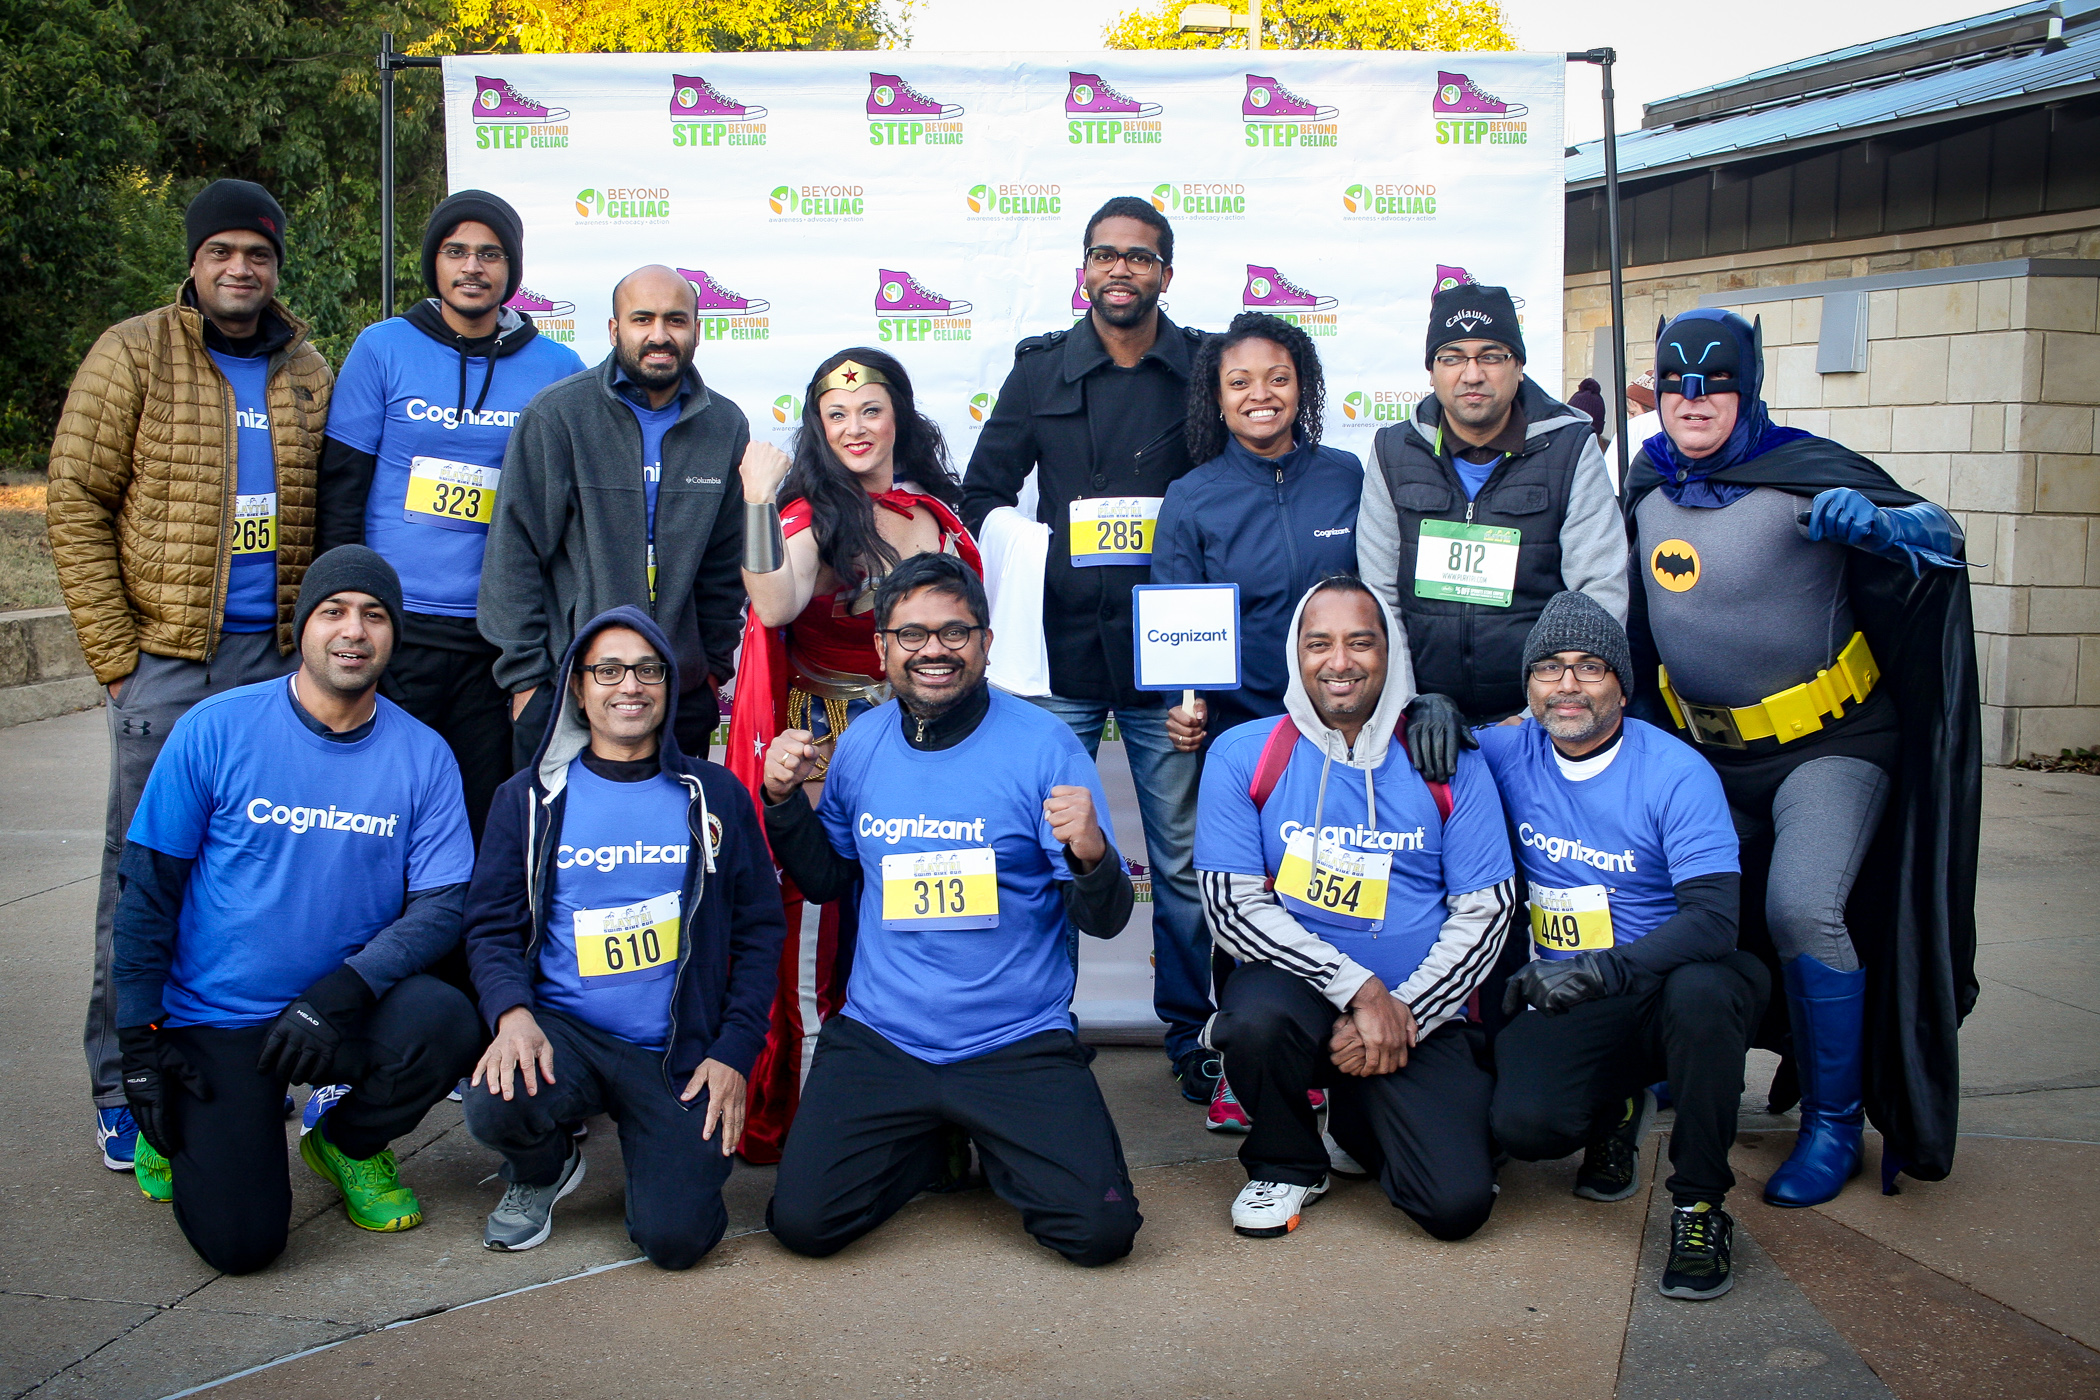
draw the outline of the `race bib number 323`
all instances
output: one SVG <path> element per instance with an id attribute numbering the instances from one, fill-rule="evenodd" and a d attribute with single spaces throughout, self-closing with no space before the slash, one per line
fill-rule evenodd
<path id="1" fill-rule="evenodd" d="M 1390 853 L 1351 851 L 1330 843 L 1320 843 L 1316 854 L 1314 833 L 1303 829 L 1288 839 L 1274 884 L 1275 892 L 1333 919 L 1352 922 L 1368 931 L 1382 927 L 1389 889 L 1392 857 Z"/>
<path id="2" fill-rule="evenodd" d="M 418 455 L 411 460 L 411 473 L 405 500 L 404 520 L 463 532 L 486 533 L 491 523 L 501 469 Z"/>
<path id="3" fill-rule="evenodd" d="M 896 930 L 976 930 L 996 927 L 1000 921 L 995 849 L 988 847 L 889 855 L 882 858 L 882 926 Z"/>
<path id="4" fill-rule="evenodd" d="M 1500 607 L 1511 605 L 1521 537 L 1519 529 L 1426 519 L 1421 522 L 1413 592 L 1416 597 Z"/>
<path id="5" fill-rule="evenodd" d="M 1118 565 L 1150 565 L 1158 516 L 1163 501 L 1162 497 L 1109 497 L 1074 499 L 1070 504 L 1070 560 L 1075 567 Z"/>
<path id="6" fill-rule="evenodd" d="M 675 891 L 628 906 L 606 909 L 579 909 L 574 912 L 574 938 L 580 978 L 585 990 L 670 976 L 675 972 L 680 940 L 680 892 Z"/>
<path id="7" fill-rule="evenodd" d="M 1600 884 L 1558 889 L 1532 883 L 1529 887 L 1530 919 L 1534 944 L 1546 956 L 1565 955 L 1614 947 L 1614 935 L 1606 888 Z"/>

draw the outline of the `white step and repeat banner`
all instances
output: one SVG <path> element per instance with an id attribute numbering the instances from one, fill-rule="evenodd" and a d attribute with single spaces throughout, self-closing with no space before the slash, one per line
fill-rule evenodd
<path id="1" fill-rule="evenodd" d="M 1010 368 L 1017 339 L 1072 324 L 1086 309 L 1077 283 L 1086 218 L 1110 196 L 1145 197 L 1173 223 L 1175 279 L 1164 303 L 1176 322 L 1217 330 L 1243 309 L 1264 309 L 1303 325 L 1320 348 L 1328 387 L 1325 441 L 1365 457 L 1375 428 L 1405 418 L 1428 388 L 1422 353 L 1430 296 L 1452 278 L 1506 285 L 1518 299 L 1536 381 L 1562 383 L 1563 55 L 1233 51 L 1040 54 L 829 53 L 483 56 L 444 60 L 449 187 L 491 189 L 516 205 L 527 227 L 523 288 L 513 303 L 593 364 L 607 353 L 611 287 L 637 265 L 668 263 L 695 283 L 703 322 L 696 365 L 711 387 L 742 406 L 756 435 L 787 445 L 813 367 L 833 350 L 864 343 L 892 351 L 912 370 L 921 408 L 942 425 L 960 470 Z M 1139 929 L 1107 946 L 1085 939 L 1080 1010 L 1090 1024 L 1150 1023 L 1147 939 Z"/>

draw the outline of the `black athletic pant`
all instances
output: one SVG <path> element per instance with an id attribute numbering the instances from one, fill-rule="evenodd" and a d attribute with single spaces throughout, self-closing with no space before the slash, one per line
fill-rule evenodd
<path id="1" fill-rule="evenodd" d="M 1036 1240 L 1079 1265 L 1103 1265 L 1128 1255 L 1142 1220 L 1112 1119 L 1089 1067 L 1091 1055 L 1069 1031 L 1045 1031 L 983 1056 L 947 1065 L 933 1065 L 899 1049 L 865 1024 L 838 1015 L 825 1022 L 778 1171 L 767 1223 L 777 1239 L 797 1254 L 831 1256 L 890 1217 L 935 1179 L 944 1161 L 943 1124 L 959 1126 L 975 1141 L 992 1190 L 1021 1212 L 1023 1225 Z"/>
<path id="2" fill-rule="evenodd" d="M 470 828 L 477 849 L 496 788 L 512 774 L 509 697 L 494 680 L 491 667 L 501 652 L 485 645 L 476 650 L 401 642 L 381 678 L 382 693 L 443 737 L 459 765 Z"/>
<path id="3" fill-rule="evenodd" d="M 533 1014 L 554 1049 L 554 1084 L 542 1082 L 535 1096 L 519 1088 L 509 1102 L 486 1086 L 470 1086 L 464 1094 L 466 1123 L 474 1138 L 504 1155 L 503 1179 L 533 1185 L 552 1185 L 574 1149 L 568 1125 L 603 1112 L 617 1123 L 625 1169 L 626 1226 L 630 1238 L 657 1266 L 675 1271 L 690 1268 L 722 1239 L 728 1221 L 722 1191 L 733 1161 L 723 1154 L 720 1125 L 711 1141 L 702 1137 L 709 1098 L 704 1091 L 685 1104 L 666 1082 L 663 1053 L 638 1046 L 558 1011 L 542 1007 Z M 672 1079 L 682 1093 L 687 1075 Z"/>
<path id="4" fill-rule="evenodd" d="M 1621 1116 L 1625 1099 L 1658 1080 L 1668 1080 L 1677 1114 L 1669 1145 L 1674 1173 L 1665 1184 L 1679 1204 L 1722 1203 L 1735 1180 L 1728 1164 L 1744 1082 L 1744 1057 L 1770 992 L 1770 975 L 1759 958 L 1738 949 L 1720 960 L 1683 964 L 1650 991 L 1589 1001 L 1552 1017 L 1527 1007 L 1511 1022 L 1494 1043 L 1498 1077 L 1491 1120 L 1497 1142 L 1514 1157 L 1528 1161 L 1555 1160 L 1584 1149 Z"/>
<path id="5" fill-rule="evenodd" d="M 1211 1029 L 1212 1044 L 1222 1052 L 1225 1076 L 1253 1124 L 1238 1154 L 1251 1179 L 1312 1186 L 1327 1178 L 1330 1160 L 1306 1094 L 1315 1087 L 1329 1090 L 1329 1129 L 1341 1146 L 1377 1176 L 1389 1200 L 1437 1239 L 1462 1240 L 1486 1222 L 1495 1198 L 1487 1113 L 1493 1084 L 1482 1064 L 1487 1046 L 1481 1029 L 1460 1021 L 1446 1022 L 1411 1051 L 1406 1065 L 1390 1074 L 1366 1078 L 1343 1074 L 1333 1063 L 1329 1046 L 1339 1012 L 1305 980 L 1266 963 L 1248 962 L 1233 970 Z"/>
<path id="6" fill-rule="evenodd" d="M 172 1160 L 174 1215 L 189 1242 L 206 1264 L 229 1274 L 246 1274 L 263 1268 L 281 1253 L 286 1243 L 291 1202 L 283 1102 L 287 1083 L 256 1068 L 269 1025 L 240 1028 L 178 1027 L 162 1032 L 201 1076 L 212 1098 L 201 1101 L 171 1076 L 165 1080 L 181 1145 Z M 343 1042 L 333 1076 L 353 1088 L 325 1114 L 317 1131 L 353 1160 L 369 1158 L 412 1129 L 473 1065 L 482 1042 L 480 1019 L 462 993 L 434 977 L 418 974 L 396 984 L 368 1015 L 362 1035 Z"/>

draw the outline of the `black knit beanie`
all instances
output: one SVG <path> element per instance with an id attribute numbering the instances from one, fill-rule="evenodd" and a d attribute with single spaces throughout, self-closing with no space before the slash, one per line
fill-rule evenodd
<path id="1" fill-rule="evenodd" d="M 203 188 L 185 209 L 185 223 L 189 258 L 193 261 L 200 245 L 217 233 L 237 229 L 261 233 L 273 243 L 280 264 L 284 262 L 286 217 L 277 200 L 262 185 L 239 179 L 220 179 Z"/>
<path id="2" fill-rule="evenodd" d="M 349 590 L 377 598 L 389 611 L 395 631 L 397 646 L 403 626 L 403 600 L 401 584 L 394 568 L 384 557 L 364 545 L 346 544 L 331 549 L 312 562 L 303 579 L 293 618 L 294 647 L 301 645 L 304 627 L 313 610 L 331 596 Z"/>
<path id="3" fill-rule="evenodd" d="M 1506 288 L 1472 283 L 1461 283 L 1436 293 L 1432 303 L 1425 355 L 1425 368 L 1432 362 L 1438 350 L 1452 342 L 1475 339 L 1496 341 L 1508 347 L 1521 363 L 1528 360 L 1514 302 Z"/>
<path id="4" fill-rule="evenodd" d="M 482 222 L 494 231 L 507 256 L 507 278 L 502 300 L 508 302 L 522 282 L 523 225 L 515 209 L 500 196 L 481 190 L 468 189 L 452 194 L 436 208 L 427 226 L 422 245 L 421 267 L 425 282 L 432 294 L 439 294 L 436 271 L 437 250 L 460 224 L 470 221 Z"/>
<path id="5" fill-rule="evenodd" d="M 1551 598 L 1525 640 L 1521 676 L 1528 685 L 1531 664 L 1566 650 L 1591 654 L 1606 662 L 1618 678 L 1622 690 L 1629 698 L 1634 690 L 1629 644 L 1623 626 L 1589 595 L 1578 591 L 1562 591 Z"/>

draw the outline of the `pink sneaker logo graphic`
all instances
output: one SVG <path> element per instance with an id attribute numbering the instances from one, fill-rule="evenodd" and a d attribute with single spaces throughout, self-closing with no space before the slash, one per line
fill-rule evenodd
<path id="1" fill-rule="evenodd" d="M 1268 309 L 1277 308 L 1310 311 L 1325 311 L 1338 305 L 1336 297 L 1315 295 L 1285 278 L 1273 267 L 1247 264 L 1247 279 L 1243 289 L 1242 304 L 1246 309 Z"/>
<path id="2" fill-rule="evenodd" d="M 673 92 L 669 109 L 672 120 L 705 120 L 756 121 L 767 116 L 767 108 L 737 103 L 700 76 L 673 74 Z"/>
<path id="3" fill-rule="evenodd" d="M 959 317 L 969 314 L 973 303 L 945 298 L 930 290 L 907 272 L 881 268 L 878 273 L 878 289 L 874 301 L 875 309 L 882 314 L 915 313 Z"/>
<path id="4" fill-rule="evenodd" d="M 962 106 L 942 103 L 920 92 L 898 75 L 870 72 L 870 90 L 866 105 L 867 115 L 874 117 L 912 116 L 948 120 L 963 116 Z"/>
<path id="5" fill-rule="evenodd" d="M 553 108 L 532 101 L 521 94 L 507 81 L 498 78 L 476 75 L 477 92 L 474 101 L 474 121 L 483 124 L 551 124 L 566 121 L 570 115 L 567 109 Z"/>
<path id="6" fill-rule="evenodd" d="M 1242 106 L 1243 120 L 1249 122 L 1278 122 L 1329 121 L 1338 116 L 1338 108 L 1317 105 L 1302 98 L 1270 77 L 1250 74 L 1245 74 L 1247 87 Z"/>
<path id="7" fill-rule="evenodd" d="M 1070 84 L 1064 106 L 1066 113 L 1072 116 L 1121 116 L 1148 118 L 1159 116 L 1163 109 L 1159 104 L 1142 103 L 1127 96 L 1103 81 L 1099 75 L 1074 71 L 1069 73 Z"/>
<path id="8" fill-rule="evenodd" d="M 1467 74 L 1439 71 L 1438 86 L 1433 98 L 1433 114 L 1437 116 L 1491 116 L 1513 118 L 1527 115 L 1528 106 L 1507 103 L 1484 92 Z"/>
<path id="9" fill-rule="evenodd" d="M 1075 315 L 1083 316 L 1089 313 L 1091 308 L 1091 300 L 1084 286 L 1084 276 L 1085 270 L 1083 266 L 1075 269 L 1075 288 L 1071 296 L 1070 307 Z"/>
<path id="10" fill-rule="evenodd" d="M 1433 285 L 1431 296 L 1433 301 L 1435 296 L 1454 287 L 1465 285 L 1481 285 L 1479 280 L 1462 267 L 1438 264 L 1436 268 L 1436 279 Z M 1523 299 L 1512 294 L 1512 305 L 1521 309 L 1526 304 Z"/>
<path id="11" fill-rule="evenodd" d="M 504 305 L 509 308 L 531 314 L 557 316 L 567 316 L 575 311 L 575 303 L 568 301 L 558 301 L 542 296 L 521 284 L 518 290 Z"/>
<path id="12" fill-rule="evenodd" d="M 757 315 L 769 310 L 770 301 L 744 297 L 724 286 L 704 270 L 681 268 L 675 270 L 695 288 L 697 311 L 701 313 Z"/>

